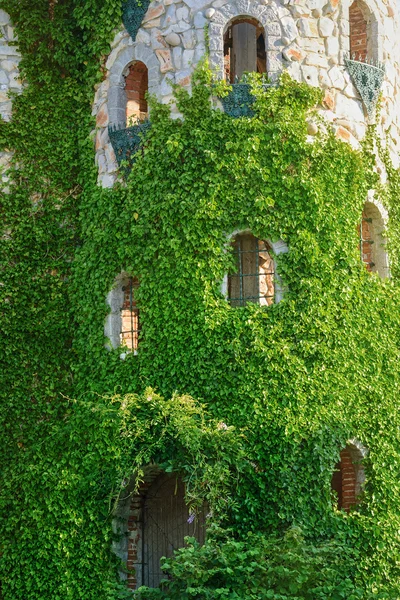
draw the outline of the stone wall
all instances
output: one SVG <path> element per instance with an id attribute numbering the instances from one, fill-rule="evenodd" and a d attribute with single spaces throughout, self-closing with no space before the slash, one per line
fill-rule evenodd
<path id="1" fill-rule="evenodd" d="M 164 103 L 172 102 L 171 81 L 189 89 L 193 69 L 205 53 L 205 29 L 208 30 L 211 63 L 221 77 L 223 72 L 223 34 L 231 20 L 239 16 L 248 16 L 257 19 L 265 29 L 268 74 L 273 80 L 285 69 L 296 79 L 322 88 L 325 92 L 324 104 L 320 111 L 335 130 L 338 137 L 357 147 L 365 132 L 368 119 L 360 97 L 352 82 L 344 61 L 350 50 L 350 0 L 163 0 L 151 2 L 135 40 L 122 28 L 116 34 L 106 66 L 107 72 L 105 81 L 97 88 L 93 111 L 97 118 L 96 159 L 99 169 L 99 182 L 106 187 L 112 186 L 116 179 L 118 170 L 113 151 L 108 138 L 107 125 L 124 121 L 124 87 L 129 65 L 136 61 L 142 61 L 149 69 L 149 89 Z M 400 61 L 398 20 L 395 0 L 357 0 L 368 22 L 368 47 L 371 57 L 384 63 L 386 68 L 386 77 L 383 86 L 383 105 L 380 126 L 383 139 L 388 129 L 393 140 L 387 139 L 396 163 L 400 141 Z"/>
<path id="2" fill-rule="evenodd" d="M 11 43 L 16 41 L 14 34 L 14 30 L 9 17 L 3 10 L 0 10 L 0 114 L 3 119 L 8 120 L 11 118 L 12 104 L 7 92 L 11 91 L 19 93 L 22 87 L 22 83 L 19 78 L 18 66 L 20 59 L 17 48 Z"/>
<path id="3" fill-rule="evenodd" d="M 14 33 L 14 29 L 10 21 L 10 17 L 2 10 L 0 10 L 0 117 L 8 122 L 11 118 L 12 110 L 12 102 L 9 96 L 9 91 L 19 93 L 22 88 L 22 83 L 19 77 L 18 65 L 20 60 L 20 56 L 16 47 L 11 43 L 16 41 Z M 6 152 L 0 152 L 0 168 L 5 167 L 9 164 L 10 154 Z M 3 182 L 6 183 L 6 180 L 3 176 Z"/>

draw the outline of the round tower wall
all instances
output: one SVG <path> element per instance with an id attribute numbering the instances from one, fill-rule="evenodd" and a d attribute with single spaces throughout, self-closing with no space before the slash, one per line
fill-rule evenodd
<path id="1" fill-rule="evenodd" d="M 171 82 L 190 89 L 191 76 L 195 67 L 206 53 L 206 39 L 209 45 L 210 62 L 218 77 L 224 77 L 224 35 L 230 23 L 239 17 L 250 17 L 264 28 L 268 75 L 273 82 L 286 69 L 294 79 L 324 89 L 324 99 L 320 112 L 335 130 L 337 136 L 357 148 L 365 133 L 369 118 L 359 92 L 353 82 L 345 62 L 350 56 L 350 18 L 360 52 L 358 58 L 365 52 L 369 59 L 385 66 L 385 76 L 382 88 L 382 106 L 379 122 L 382 138 L 388 143 L 396 166 L 400 145 L 400 37 L 398 11 L 395 0 L 354 0 L 358 7 L 350 0 L 179 0 L 164 0 L 150 4 L 134 41 L 124 28 L 116 34 L 106 66 L 106 78 L 96 91 L 94 109 L 97 119 L 96 154 L 100 180 L 104 187 L 112 186 L 117 176 L 118 167 L 108 134 L 108 125 L 120 126 L 124 123 L 125 78 L 132 63 L 140 60 L 148 69 L 149 91 L 154 94 L 164 103 L 173 102 Z M 366 29 L 364 39 L 354 14 L 360 19 L 360 12 L 364 18 Z"/>

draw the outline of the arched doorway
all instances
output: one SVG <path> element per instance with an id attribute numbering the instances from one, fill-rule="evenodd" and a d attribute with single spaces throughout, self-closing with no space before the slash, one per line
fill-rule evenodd
<path id="1" fill-rule="evenodd" d="M 249 17 L 240 17 L 231 21 L 226 30 L 224 37 L 224 60 L 225 78 L 229 83 L 234 83 L 242 77 L 245 72 L 252 72 L 265 73 L 267 69 L 267 63 L 264 28 L 256 19 Z"/>
<path id="2" fill-rule="evenodd" d="M 161 572 L 160 561 L 161 557 L 171 557 L 176 550 L 185 546 L 184 538 L 188 536 L 195 537 L 200 543 L 204 543 L 205 537 L 205 510 L 196 516 L 191 515 L 188 507 L 185 502 L 185 486 L 182 480 L 176 475 L 167 474 L 163 473 L 157 477 L 144 497 L 143 508 L 143 563 L 142 584 L 151 587 L 157 587 L 165 575 Z"/>

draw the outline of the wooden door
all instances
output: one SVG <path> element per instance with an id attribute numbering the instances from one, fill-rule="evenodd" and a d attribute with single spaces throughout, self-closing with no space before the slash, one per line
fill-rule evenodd
<path id="1" fill-rule="evenodd" d="M 233 45 L 231 57 L 231 73 L 240 80 L 244 72 L 257 72 L 257 42 L 256 38 L 257 30 L 256 26 L 250 23 L 242 22 L 233 25 L 232 29 Z"/>
<path id="2" fill-rule="evenodd" d="M 143 584 L 152 587 L 157 587 L 162 579 L 167 577 L 162 573 L 160 566 L 161 557 L 171 557 L 176 550 L 185 546 L 184 540 L 185 536 L 195 537 L 200 543 L 204 543 L 205 535 L 205 516 L 204 511 L 194 519 L 190 514 L 184 498 L 185 490 L 183 481 L 175 475 L 164 474 L 159 476 L 149 489 L 144 502 L 143 545 Z"/>

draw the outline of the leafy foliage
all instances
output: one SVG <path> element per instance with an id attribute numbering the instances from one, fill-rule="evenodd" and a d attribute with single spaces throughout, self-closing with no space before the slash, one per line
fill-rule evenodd
<path id="1" fill-rule="evenodd" d="M 163 568 L 169 577 L 157 590 L 141 587 L 136 595 L 142 600 L 164 598 L 169 600 L 229 598 L 231 600 L 245 598 L 251 600 L 313 600 L 324 598 L 355 600 L 363 597 L 362 591 L 353 585 L 351 574 L 356 565 L 355 558 L 346 546 L 336 542 L 322 545 L 307 545 L 298 526 L 288 529 L 284 538 L 268 537 L 258 534 L 250 533 L 245 539 L 238 541 L 227 532 L 216 529 L 210 531 L 209 536 L 203 547 L 199 545 L 194 538 L 189 538 L 187 547 L 178 551 L 173 559 L 167 560 L 163 563 Z"/>
<path id="2" fill-rule="evenodd" d="M 210 95 L 227 93 L 223 85 L 215 86 L 207 68 L 199 69 L 191 97 L 181 88 L 174 91 L 183 119 L 171 119 L 168 108 L 151 101 L 151 127 L 127 181 L 105 191 L 98 186 L 94 160 L 91 103 L 113 32 L 121 19 L 121 4 L 113 0 L 59 0 L 50 15 L 48 1 L 1 1 L 16 25 L 26 88 L 14 102 L 13 122 L 2 125 L 2 147 L 15 150 L 1 206 L 3 233 L 0 244 L 1 282 L 1 397 L 0 572 L 4 600 L 115 600 L 128 594 L 118 579 L 118 563 L 111 553 L 113 507 L 126 480 L 153 461 L 184 476 L 188 483 L 188 501 L 195 505 L 208 498 L 217 528 L 202 549 L 192 542 L 165 566 L 174 579 L 162 591 L 143 591 L 143 597 L 300 598 L 399 598 L 399 586 L 399 359 L 400 334 L 398 173 L 385 157 L 390 177 L 387 187 L 378 186 L 372 150 L 378 137 L 372 129 L 362 152 L 356 152 L 328 132 L 308 141 L 306 119 L 320 99 L 320 92 L 283 76 L 279 87 L 267 90 L 254 78 L 255 117 L 233 119 L 210 106 Z M 234 262 L 226 239 L 234 230 L 247 228 L 261 238 L 286 241 L 291 251 L 279 259 L 279 272 L 288 290 L 282 303 L 266 308 L 254 304 L 233 310 L 221 293 L 221 281 Z M 107 294 L 122 269 L 139 278 L 143 333 L 138 353 L 121 360 L 119 350 L 107 351 L 103 335 Z M 359 260 L 357 230 L 367 190 L 374 186 L 390 212 L 392 280 L 386 282 L 367 272 Z M 354 436 L 369 448 L 363 502 L 348 515 L 335 510 L 329 483 L 342 446 Z"/>

